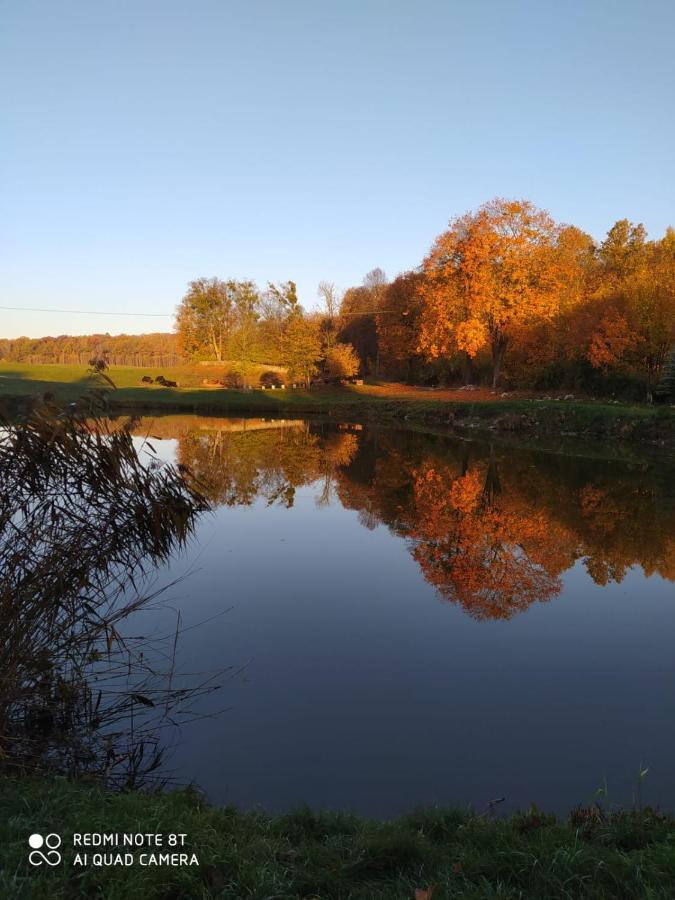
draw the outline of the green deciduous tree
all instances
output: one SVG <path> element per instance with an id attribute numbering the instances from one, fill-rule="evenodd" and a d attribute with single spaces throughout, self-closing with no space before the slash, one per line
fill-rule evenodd
<path id="1" fill-rule="evenodd" d="M 189 283 L 188 289 L 178 308 L 175 327 L 177 332 L 181 351 L 190 358 L 212 358 L 218 361 L 223 361 L 228 336 L 232 327 L 235 315 L 234 296 L 236 282 L 226 282 L 214 277 L 197 279 Z"/>
<path id="2" fill-rule="evenodd" d="M 249 380 L 254 363 L 260 358 L 262 351 L 262 337 L 259 325 L 260 313 L 260 295 L 253 282 L 237 282 L 234 292 L 234 300 L 235 318 L 227 344 L 228 356 L 232 363 L 234 372 L 241 377 L 244 385 L 248 385 Z"/>
<path id="3" fill-rule="evenodd" d="M 289 377 L 300 380 L 308 387 L 312 377 L 318 370 L 318 363 L 321 357 L 321 341 L 320 328 L 318 323 L 298 313 L 290 317 L 285 327 L 282 342 L 282 357 L 283 363 L 288 369 Z"/>

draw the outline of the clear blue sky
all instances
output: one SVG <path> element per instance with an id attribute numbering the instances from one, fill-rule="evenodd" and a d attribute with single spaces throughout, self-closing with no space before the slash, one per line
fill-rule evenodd
<path id="1" fill-rule="evenodd" d="M 0 0 L 0 304 L 130 312 L 172 313 L 189 279 L 202 275 L 266 280 L 296 279 L 303 304 L 312 307 L 320 278 L 348 287 L 377 265 L 391 276 L 418 263 L 449 218 L 498 195 L 526 197 L 600 238 L 618 217 L 642 221 L 653 237 L 675 222 L 675 4 L 670 0 L 387 0 Z M 168 330 L 173 320 L 0 312 L 0 335 Z"/>

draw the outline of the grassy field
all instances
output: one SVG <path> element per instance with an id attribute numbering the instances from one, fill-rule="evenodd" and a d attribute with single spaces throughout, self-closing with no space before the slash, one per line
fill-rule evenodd
<path id="1" fill-rule="evenodd" d="M 491 427 L 506 433 L 579 435 L 640 440 L 653 443 L 675 444 L 675 408 L 668 406 L 651 406 L 644 404 L 621 404 L 585 398 L 565 400 L 563 392 L 540 396 L 530 392 L 515 392 L 504 395 L 484 389 L 469 392 L 460 390 L 429 390 L 390 383 L 305 390 L 300 389 L 240 391 L 202 386 L 203 378 L 214 376 L 209 367 L 184 366 L 164 369 L 161 374 L 179 384 L 176 389 L 141 384 L 141 376 L 161 373 L 140 368 L 110 367 L 109 374 L 117 389 L 110 392 L 111 407 L 121 410 L 142 412 L 241 413 L 318 414 L 341 415 L 358 418 L 373 418 L 467 428 Z M 76 401 L 92 384 L 85 367 L 53 365 L 31 365 L 1 362 L 0 367 L 0 399 L 22 401 L 50 392 L 60 401 Z"/>
<path id="2" fill-rule="evenodd" d="M 533 811 L 506 819 L 494 819 L 464 811 L 431 809 L 382 823 L 338 813 L 314 814 L 306 810 L 278 817 L 208 807 L 195 793 L 151 794 L 106 794 L 94 787 L 60 780 L 24 781 L 4 780 L 0 784 L 0 896 L 36 900 L 65 900 L 101 897 L 107 900 L 221 898 L 229 900 L 299 898 L 354 900 L 414 900 L 417 892 L 432 889 L 433 900 L 520 900 L 666 898 L 675 897 L 675 820 L 647 810 L 600 817 L 595 809 L 579 811 L 563 822 Z M 140 866 L 134 850 L 134 865 L 110 867 L 74 866 L 73 832 L 186 834 L 184 852 L 197 855 L 199 866 Z M 61 835 L 63 860 L 59 866 L 30 867 L 28 836 L 36 833 Z"/>

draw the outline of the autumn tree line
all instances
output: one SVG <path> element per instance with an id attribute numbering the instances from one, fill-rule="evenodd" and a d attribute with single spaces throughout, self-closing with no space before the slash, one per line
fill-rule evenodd
<path id="1" fill-rule="evenodd" d="M 486 384 L 499 391 L 520 388 L 550 390 L 559 388 L 637 399 L 667 399 L 675 396 L 675 231 L 670 227 L 661 239 L 648 240 L 644 227 L 622 218 L 599 243 L 575 226 L 556 223 L 548 213 L 525 200 L 496 199 L 451 221 L 418 266 L 389 280 L 381 269 L 372 269 L 360 284 L 341 292 L 329 281 L 318 287 L 318 307 L 308 312 L 299 302 L 295 282 L 270 283 L 262 290 L 252 281 L 200 278 L 190 283 L 177 311 L 175 335 L 63 337 L 0 342 L 0 356 L 15 361 L 78 362 L 103 348 L 112 364 L 169 365 L 169 360 L 222 362 L 246 385 L 259 364 L 284 366 L 291 379 L 309 385 L 314 379 L 362 376 L 426 385 Z"/>
<path id="2" fill-rule="evenodd" d="M 177 331 L 181 353 L 194 358 L 230 359 L 243 371 L 251 360 L 277 361 L 307 382 L 318 374 L 349 375 L 357 370 L 363 375 L 425 384 L 486 383 L 495 388 L 564 388 L 653 399 L 654 395 L 670 396 L 675 388 L 675 232 L 671 227 L 660 240 L 648 240 L 643 225 L 618 220 L 599 244 L 577 227 L 556 223 L 549 214 L 528 201 L 496 199 L 451 221 L 419 266 L 389 281 L 379 268 L 369 272 L 362 284 L 340 294 L 330 282 L 319 285 L 320 310 L 308 313 L 301 309 L 293 281 L 259 292 L 252 282 L 193 281 L 178 310 Z"/>
<path id="3" fill-rule="evenodd" d="M 670 227 L 663 238 L 649 242 L 644 227 L 624 219 L 616 222 L 600 245 L 577 227 L 557 224 L 548 213 L 525 201 L 494 200 L 450 222 L 449 228 L 438 237 L 420 266 L 385 285 L 348 290 L 342 303 L 350 314 L 371 307 L 372 319 L 355 317 L 342 327 L 350 330 L 365 365 L 382 375 L 411 381 L 485 383 L 496 386 L 548 389 L 566 387 L 589 392 L 616 393 L 651 399 L 660 385 L 663 395 L 675 393 L 675 231 Z"/>

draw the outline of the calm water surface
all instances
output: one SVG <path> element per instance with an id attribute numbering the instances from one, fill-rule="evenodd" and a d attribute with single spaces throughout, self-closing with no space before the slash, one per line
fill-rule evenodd
<path id="1" fill-rule="evenodd" d="M 204 479 L 216 509 L 202 520 L 194 545 L 161 578 L 186 577 L 169 591 L 170 605 L 181 610 L 179 669 L 207 673 L 232 665 L 233 676 L 195 712 L 228 711 L 186 726 L 171 758 L 174 775 L 197 782 L 214 802 L 281 810 L 303 803 L 384 816 L 429 803 L 483 805 L 502 796 L 509 807 L 530 805 L 564 812 L 607 781 L 610 801 L 629 803 L 639 766 L 649 766 L 642 799 L 675 809 L 675 467 L 671 459 L 629 462 L 509 448 L 443 436 L 344 424 L 182 417 L 143 420 L 138 433 L 152 432 L 160 455 L 187 464 Z M 145 627 L 164 628 L 173 613 L 166 609 L 140 615 Z"/>

